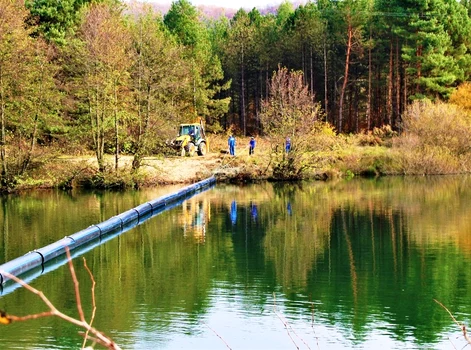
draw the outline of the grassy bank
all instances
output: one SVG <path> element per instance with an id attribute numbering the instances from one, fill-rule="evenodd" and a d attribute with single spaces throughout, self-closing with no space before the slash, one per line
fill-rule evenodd
<path id="1" fill-rule="evenodd" d="M 77 156 L 71 155 L 59 155 L 40 164 L 29 175 L 17 178 L 16 189 L 39 188 L 60 188 L 65 189 L 79 186 L 93 188 L 113 188 L 117 189 L 132 188 L 179 183 L 191 183 L 215 174 L 219 181 L 238 182 L 247 182 L 265 180 L 284 180 L 279 176 L 274 178 L 274 169 L 283 161 L 283 157 L 270 142 L 271 141 L 258 137 L 254 155 L 248 155 L 248 137 L 237 137 L 236 157 L 228 155 L 225 145 L 227 139 L 223 136 L 211 135 L 211 150 L 205 157 L 154 156 L 146 157 L 139 172 L 131 172 L 132 157 L 124 155 L 120 158 L 118 173 L 114 169 L 114 159 L 111 155 L 107 157 L 107 172 L 99 173 L 93 154 Z M 358 176 L 374 176 L 416 174 L 442 174 L 467 172 L 468 168 L 457 168 L 457 160 L 449 160 L 444 151 L 439 151 L 423 154 L 420 150 L 406 151 L 403 146 L 393 145 L 400 140 L 393 137 L 385 141 L 378 139 L 373 143 L 365 144 L 365 136 L 340 136 L 336 146 L 302 153 L 300 161 L 301 170 L 298 175 L 299 179 L 313 179 L 324 180 L 335 178 Z"/>
<path id="2" fill-rule="evenodd" d="M 329 124 L 321 123 L 294 143 L 290 152 L 285 153 L 283 140 L 256 136 L 255 154 L 249 155 L 249 137 L 236 136 L 236 156 L 230 156 L 227 151 L 227 134 L 209 135 L 209 152 L 203 157 L 183 157 L 168 154 L 168 150 L 162 150 L 162 155 L 151 155 L 144 158 L 141 167 L 136 171 L 132 171 L 132 155 L 121 154 L 116 172 L 114 156 L 107 154 L 105 172 L 99 172 L 94 154 L 81 149 L 74 154 L 50 147 L 38 149 L 28 172 L 20 176 L 15 176 L 5 188 L 11 191 L 32 188 L 68 188 L 80 186 L 95 188 L 137 188 L 162 184 L 191 183 L 215 174 L 219 181 L 243 182 L 270 180 L 326 179 L 359 176 L 412 175 L 452 174 L 467 173 L 471 170 L 471 123 L 467 113 L 451 104 L 414 103 L 404 116 L 401 135 L 387 126 L 376 128 L 370 132 L 351 135 L 337 135 Z"/>

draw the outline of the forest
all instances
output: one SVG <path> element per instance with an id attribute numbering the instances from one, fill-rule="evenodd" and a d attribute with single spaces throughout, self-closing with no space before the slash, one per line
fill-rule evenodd
<path id="1" fill-rule="evenodd" d="M 132 172 L 138 171 L 145 156 L 169 152 L 165 144 L 178 124 L 202 118 L 211 134 L 260 135 L 279 144 L 285 135 L 292 135 L 296 146 L 290 159 L 281 155 L 273 162 L 281 174 L 297 177 L 306 165 L 302 154 L 317 151 L 331 136 L 363 135 L 363 143 L 381 143 L 377 136 L 400 135 L 407 131 L 409 139 L 397 142 L 408 150 L 420 143 L 420 151 L 414 155 L 416 160 L 438 156 L 451 172 L 468 172 L 471 158 L 469 104 L 471 64 L 471 3 L 467 0 L 320 0 L 296 7 L 284 1 L 273 14 L 241 9 L 232 17 L 209 18 L 187 0 L 174 1 L 166 13 L 160 13 L 147 4 L 105 0 L 0 0 L 0 138 L 1 188 L 14 188 L 18 180 L 48 161 L 47 155 L 94 153 L 100 173 L 117 172 L 120 154 L 133 156 Z M 411 158 L 402 160 L 398 173 L 407 173 L 405 165 Z M 114 156 L 113 169 L 108 169 L 106 154 Z M 438 168 L 435 157 L 430 167 Z"/>

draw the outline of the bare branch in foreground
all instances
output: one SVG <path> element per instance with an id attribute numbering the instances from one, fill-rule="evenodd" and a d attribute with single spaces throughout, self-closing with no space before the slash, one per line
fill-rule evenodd
<path id="1" fill-rule="evenodd" d="M 70 253 L 67 247 L 66 251 L 69 263 L 69 267 L 74 283 L 76 299 L 80 320 L 71 317 L 59 311 L 42 292 L 36 289 L 21 279 L 5 271 L 0 271 L 0 273 L 18 283 L 32 293 L 40 297 L 47 306 L 48 306 L 49 310 L 41 313 L 23 316 L 7 315 L 4 311 L 0 312 L 0 323 L 5 324 L 13 322 L 23 321 L 45 317 L 54 316 L 59 317 L 68 322 L 85 329 L 85 341 L 89 339 L 111 350 L 122 350 L 114 341 L 104 334 L 93 327 L 88 323 L 85 320 L 79 294 L 79 284 L 75 274 Z M 95 299 L 93 295 L 94 308 L 91 322 L 92 324 L 95 314 Z M 95 282 L 92 276 L 93 285 L 92 292 L 94 293 Z M 87 266 L 86 268 L 91 275 L 90 271 Z M 90 338 L 89 333 L 94 336 Z"/>
<path id="2" fill-rule="evenodd" d="M 66 253 L 68 261 L 68 264 L 71 275 L 74 285 L 74 287 L 76 302 L 77 307 L 79 316 L 80 317 L 80 321 L 85 322 L 85 319 L 82 307 L 79 289 L 79 283 L 77 279 L 72 261 L 69 249 L 66 247 Z"/>
<path id="3" fill-rule="evenodd" d="M 86 264 L 86 259 L 83 257 L 84 266 L 88 273 L 92 282 L 92 286 L 91 290 L 92 296 L 92 306 L 93 310 L 92 311 L 92 315 L 89 324 L 92 325 L 95 318 L 96 312 L 97 306 L 96 308 L 95 290 L 96 282 L 92 273 L 88 267 L 87 262 Z M 89 333 L 88 329 L 85 335 L 84 340 L 82 347 L 85 347 L 86 341 L 89 337 Z"/>
<path id="4" fill-rule="evenodd" d="M 471 339 L 468 337 L 467 332 L 466 326 L 464 324 L 460 324 L 452 314 L 442 303 L 435 299 L 433 299 L 434 301 L 447 311 L 450 316 L 452 319 L 458 326 L 461 330 L 465 339 L 469 345 L 470 343 L 471 345 Z"/>
<path id="5" fill-rule="evenodd" d="M 300 348 L 299 347 L 291 335 L 291 332 L 300 340 L 304 343 L 309 350 L 311 350 L 310 349 L 309 345 L 305 342 L 303 338 L 299 336 L 293 328 L 283 316 L 276 311 L 276 296 L 273 292 L 274 300 L 273 310 L 275 314 L 283 324 L 286 330 L 288 335 L 293 343 L 298 350 Z"/>
<path id="6" fill-rule="evenodd" d="M 204 321 L 203 324 L 207 327 L 218 337 L 224 342 L 227 348 L 232 350 L 232 349 L 226 341 L 214 330 L 207 324 Z"/>

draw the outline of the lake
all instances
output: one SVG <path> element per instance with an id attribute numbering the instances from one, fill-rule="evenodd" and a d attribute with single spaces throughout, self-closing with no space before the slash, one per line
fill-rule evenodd
<path id="1" fill-rule="evenodd" d="M 112 338 L 124 349 L 379 349 L 460 349 L 467 344 L 463 334 L 448 312 L 460 323 L 469 324 L 471 320 L 471 205 L 471 178 L 462 176 L 440 177 L 394 177 L 331 182 L 267 183 L 240 186 L 221 184 L 205 191 L 76 257 L 73 261 L 79 282 L 82 302 L 87 319 L 91 317 L 93 303 L 91 281 L 83 261 L 84 257 L 97 283 L 94 289 L 97 310 L 93 325 Z M 60 239 L 183 186 L 166 187 L 127 192 L 39 191 L 2 197 L 0 249 L 0 264 Z M 77 327 L 57 318 L 43 318 L 0 326 L 1 349 L 63 349 L 80 348 L 82 340 Z M 60 311 L 78 318 L 73 284 L 68 266 L 58 264 L 31 279 L 30 284 L 43 292 Z M 39 297 L 22 288 L 5 288 L 0 295 L 0 309 L 17 316 L 37 313 L 48 310 Z"/>

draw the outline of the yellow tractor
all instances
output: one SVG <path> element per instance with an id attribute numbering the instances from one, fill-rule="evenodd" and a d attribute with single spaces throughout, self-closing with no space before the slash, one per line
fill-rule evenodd
<path id="1" fill-rule="evenodd" d="M 192 156 L 196 153 L 200 156 L 204 156 L 207 152 L 209 148 L 208 141 L 205 134 L 204 127 L 201 121 L 198 123 L 180 124 L 178 134 L 176 138 L 170 142 L 171 147 L 178 151 L 181 156 L 186 156 L 184 155 Z"/>

